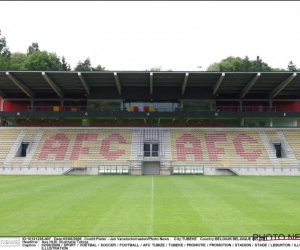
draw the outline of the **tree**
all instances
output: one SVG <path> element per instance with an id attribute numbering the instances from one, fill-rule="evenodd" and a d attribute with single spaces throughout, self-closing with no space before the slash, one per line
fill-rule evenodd
<path id="1" fill-rule="evenodd" d="M 60 62 L 60 58 L 55 54 L 57 53 L 50 53 L 46 51 L 40 51 L 38 50 L 29 55 L 24 63 L 24 66 L 25 70 L 37 70 L 58 71 L 62 70 L 62 63 Z"/>
<path id="2" fill-rule="evenodd" d="M 258 58 L 260 57 L 258 55 L 256 61 L 254 61 L 253 66 L 253 71 L 262 71 L 263 65 L 262 59 Z"/>
<path id="3" fill-rule="evenodd" d="M 224 59 L 219 63 L 214 63 L 209 66 L 207 70 L 208 71 L 213 71 L 230 72 L 243 72 L 248 67 L 246 66 L 247 60 L 243 59 L 240 57 L 234 57 L 230 56 L 232 57 L 226 57 L 228 58 Z"/>
<path id="4" fill-rule="evenodd" d="M 27 59 L 27 57 L 25 53 L 15 52 L 16 53 L 12 53 L 9 63 L 9 69 L 12 70 L 24 70 L 24 64 Z"/>
<path id="5" fill-rule="evenodd" d="M 74 70 L 77 71 L 105 71 L 105 67 L 100 66 L 102 65 L 97 65 L 96 67 L 92 67 L 91 62 L 89 57 L 87 57 L 82 63 L 80 60 Z"/>
<path id="6" fill-rule="evenodd" d="M 292 61 L 290 61 L 287 68 L 288 71 L 296 72 L 297 70 L 297 68 L 295 64 L 294 65 Z"/>
<path id="7" fill-rule="evenodd" d="M 287 70 L 280 68 L 272 68 L 272 71 L 275 72 L 284 72 Z"/>
<path id="8" fill-rule="evenodd" d="M 0 55 L 4 57 L 6 61 L 10 61 L 9 60 L 11 56 L 11 53 L 9 49 L 9 47 L 7 47 L 6 39 L 5 37 L 1 35 L 1 29 L 0 32 Z"/>
<path id="9" fill-rule="evenodd" d="M 240 57 L 229 57 L 227 58 L 222 60 L 219 66 L 221 71 L 224 72 L 232 71 L 236 71 L 240 72 L 244 70 L 242 69 L 243 61 Z"/>
<path id="10" fill-rule="evenodd" d="M 251 69 L 251 63 L 248 56 L 245 56 L 244 60 L 243 58 L 243 67 L 244 71 L 243 69 L 244 72 L 249 72 Z"/>
<path id="11" fill-rule="evenodd" d="M 150 72 L 158 71 L 162 71 L 162 67 L 161 66 L 157 67 L 156 66 L 151 68 L 149 69 L 151 70 L 147 70 L 147 69 L 144 71 L 152 71 Z"/>
<path id="12" fill-rule="evenodd" d="M 272 69 L 269 65 L 262 61 L 262 60 L 258 55 L 256 61 L 253 61 L 253 66 L 252 71 L 261 72 L 272 71 Z"/>
<path id="13" fill-rule="evenodd" d="M 240 71 L 244 71 L 243 66 L 243 60 L 239 57 L 234 57 L 230 56 L 232 57 L 228 57 L 225 59 L 223 59 L 220 63 L 216 63 L 216 62 L 208 66 L 207 71 L 219 71 L 223 72 Z"/>
<path id="14" fill-rule="evenodd" d="M 9 68 L 9 64 L 4 56 L 0 55 L 0 70 L 8 70 Z"/>
<path id="15" fill-rule="evenodd" d="M 62 58 L 62 70 L 65 71 L 70 71 L 71 69 L 70 64 L 67 63 L 64 56 Z"/>
<path id="16" fill-rule="evenodd" d="M 39 48 L 38 43 L 31 43 L 33 44 L 29 46 L 27 50 L 27 56 L 31 55 L 33 52 L 38 51 L 39 51 Z"/>
<path id="17" fill-rule="evenodd" d="M 105 71 L 105 67 L 100 66 L 102 65 L 98 65 L 95 67 L 96 68 L 92 67 L 92 71 Z"/>
<path id="18" fill-rule="evenodd" d="M 77 71 L 92 71 L 92 68 L 90 59 L 89 57 L 87 58 L 82 62 L 80 60 L 74 70 Z"/>
<path id="19" fill-rule="evenodd" d="M 272 68 L 267 64 L 262 61 L 262 59 L 257 56 L 256 60 L 249 60 L 249 57 L 247 56 L 243 59 L 239 57 L 232 57 L 232 56 L 225 59 L 224 59 L 219 63 L 214 63 L 210 65 L 207 69 L 207 71 L 211 71 L 230 72 L 244 72 L 255 71 L 259 72 L 268 71 L 272 71 Z"/>
<path id="20" fill-rule="evenodd" d="M 215 63 L 217 62 L 213 63 L 212 64 L 208 66 L 207 71 L 211 71 L 220 72 L 220 68 L 219 63 Z"/>

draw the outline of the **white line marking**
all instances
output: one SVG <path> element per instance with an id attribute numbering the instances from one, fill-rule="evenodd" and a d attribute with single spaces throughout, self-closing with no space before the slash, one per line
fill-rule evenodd
<path id="1" fill-rule="evenodd" d="M 152 190 L 151 197 L 150 212 L 150 236 L 153 236 L 153 225 L 154 209 L 154 203 L 153 205 L 154 201 L 154 180 L 152 175 Z"/>

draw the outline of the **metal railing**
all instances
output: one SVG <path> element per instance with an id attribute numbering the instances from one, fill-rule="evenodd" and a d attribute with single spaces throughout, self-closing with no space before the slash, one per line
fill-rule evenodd
<path id="1" fill-rule="evenodd" d="M 127 176 L 130 172 L 129 166 L 99 166 L 98 169 L 98 175 L 111 174 L 123 174 L 121 175 L 127 174 Z"/>
<path id="2" fill-rule="evenodd" d="M 52 111 L 57 112 L 55 111 L 54 110 L 54 106 L 28 106 L 27 109 L 29 111 Z M 66 111 L 64 112 L 75 111 L 87 111 L 87 107 L 85 106 L 62 106 L 60 111 Z"/>
<path id="3" fill-rule="evenodd" d="M 173 174 L 176 175 L 203 175 L 204 173 L 204 167 L 202 166 L 173 166 L 172 171 Z"/>
<path id="4" fill-rule="evenodd" d="M 153 151 L 144 151 L 144 157 L 158 157 L 159 155 L 159 151 L 155 151 L 151 150 Z"/>
<path id="5" fill-rule="evenodd" d="M 237 106 L 217 106 L 216 111 L 227 112 L 236 112 L 240 111 L 245 112 L 261 112 L 276 111 L 276 107 L 269 108 L 271 107 L 267 106 L 245 106 L 241 107 Z"/>
<path id="6" fill-rule="evenodd" d="M 210 112 L 211 111 L 234 112 L 242 111 L 243 112 L 261 112 L 276 111 L 276 107 L 273 107 L 257 105 L 258 106 L 245 106 L 241 107 L 237 106 L 217 106 L 214 110 L 210 110 L 204 109 L 200 107 L 183 107 L 182 109 L 178 108 L 162 108 L 158 107 L 153 110 L 156 112 L 160 112 L 193 111 L 206 111 Z M 65 112 L 76 111 L 119 111 L 122 109 L 118 108 L 107 108 L 95 109 L 89 108 L 85 106 L 63 106 L 58 110 L 61 111 Z M 28 106 L 27 109 L 29 111 L 54 111 L 54 106 Z M 150 113 L 154 111 L 146 111 L 143 107 L 139 107 L 138 111 L 130 111 L 126 108 L 123 109 L 123 111 L 130 112 L 145 112 Z M 294 111 L 290 109 L 286 109 L 284 110 L 280 110 L 283 112 Z"/>

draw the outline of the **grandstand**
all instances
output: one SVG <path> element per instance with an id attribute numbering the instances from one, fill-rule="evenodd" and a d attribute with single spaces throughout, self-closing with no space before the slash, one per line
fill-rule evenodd
<path id="1" fill-rule="evenodd" d="M 1 120 L 0 133 L 0 175 L 88 175 L 111 174 L 142 175 L 300 175 L 300 148 L 299 143 L 300 127 L 300 77 L 294 72 L 163 72 L 132 71 L 74 72 L 37 72 L 25 71 L 5 72 L 1 71 L 0 76 L 0 116 Z"/>

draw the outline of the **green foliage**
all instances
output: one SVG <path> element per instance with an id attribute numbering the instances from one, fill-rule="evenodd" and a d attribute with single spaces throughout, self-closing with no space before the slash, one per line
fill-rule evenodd
<path id="1" fill-rule="evenodd" d="M 145 71 L 154 72 L 164 71 L 172 72 L 173 70 L 169 68 L 170 69 L 166 69 L 164 70 L 162 67 L 162 66 L 157 67 L 157 66 L 150 68 L 150 70 L 146 69 Z"/>
<path id="2" fill-rule="evenodd" d="M 89 57 L 87 58 L 82 62 L 80 60 L 74 70 L 77 71 L 92 71 L 92 68 L 90 59 Z"/>
<path id="3" fill-rule="evenodd" d="M 243 59 L 240 57 L 233 57 L 231 56 L 224 59 L 219 63 L 216 63 L 216 62 L 210 65 L 207 69 L 207 71 L 231 72 L 262 72 L 273 71 L 273 70 L 267 63 L 263 62 L 261 58 L 257 56 L 256 60 L 249 60 L 249 57 L 247 56 Z"/>
<path id="4" fill-rule="evenodd" d="M 33 44 L 29 46 L 27 50 L 27 56 L 31 55 L 33 52 L 38 51 L 39 51 L 39 48 L 38 43 L 31 43 Z"/>
<path id="5" fill-rule="evenodd" d="M 1 35 L 1 29 L 0 31 L 0 53 L 2 53 L 3 48 L 7 47 L 6 46 L 6 38 L 5 37 Z"/>
<path id="6" fill-rule="evenodd" d="M 273 68 L 272 71 L 275 72 L 284 72 L 287 70 L 280 68 Z"/>
<path id="7" fill-rule="evenodd" d="M 147 70 L 144 71 L 148 71 L 155 72 L 162 71 L 162 66 L 157 67 L 157 66 L 150 68 L 150 70 L 145 69 Z M 169 70 L 170 72 L 170 69 Z"/>
<path id="8" fill-rule="evenodd" d="M 42 70 L 53 71 L 71 71 L 71 67 L 69 63 L 67 63 L 65 57 L 63 56 L 61 62 L 59 57 L 55 53 L 51 53 L 44 50 L 40 52 L 39 46 L 37 42 L 31 44 L 28 48 L 26 54 L 19 52 L 11 53 L 7 45 L 6 38 L 1 35 L 1 29 L 0 32 L 0 70 L 29 70 L 38 71 Z M 99 64 L 95 67 L 92 67 L 89 57 L 83 62 L 79 62 L 74 71 L 105 71 L 105 67 L 104 67 Z"/>
<path id="9" fill-rule="evenodd" d="M 92 71 L 105 71 L 105 67 L 100 66 L 102 65 L 98 65 L 94 68 L 93 66 Z"/>
<path id="10" fill-rule="evenodd" d="M 1 35 L 1 29 L 0 31 L 0 55 L 4 57 L 6 61 L 10 61 L 9 60 L 11 56 L 11 53 L 8 46 L 7 47 L 6 39 L 5 37 Z"/>
<path id="11" fill-rule="evenodd" d="M 219 67 L 220 63 L 216 63 L 216 62 L 212 64 L 207 68 L 207 71 L 214 71 L 218 72 L 222 70 L 220 70 L 220 65 Z"/>
<path id="12" fill-rule="evenodd" d="M 82 62 L 80 60 L 74 70 L 77 71 L 105 71 L 105 67 L 100 66 L 102 65 L 97 65 L 96 67 L 92 67 L 91 62 L 89 57 L 87 58 Z"/>
<path id="13" fill-rule="evenodd" d="M 249 72 L 251 69 L 251 61 L 250 61 L 248 56 L 244 56 L 246 57 L 244 58 L 242 63 L 244 71 L 247 72 Z"/>
<path id="14" fill-rule="evenodd" d="M 297 68 L 295 64 L 291 61 L 290 61 L 287 68 L 288 71 L 296 72 L 297 70 Z"/>
<path id="15" fill-rule="evenodd" d="M 158 67 L 153 67 L 149 70 L 152 71 L 162 71 L 162 67 L 160 66 Z"/>
<path id="16" fill-rule="evenodd" d="M 9 68 L 9 64 L 4 56 L 0 55 L 0 70 L 8 70 Z"/>
<path id="17" fill-rule="evenodd" d="M 28 57 L 24 64 L 25 71 L 26 70 L 34 70 L 38 71 L 42 70 L 49 71 L 57 71 L 62 70 L 62 63 L 60 62 L 60 58 L 55 54 L 57 53 L 50 53 L 46 51 L 36 51 L 31 54 Z"/>
<path id="18" fill-rule="evenodd" d="M 65 71 L 70 71 L 71 69 L 70 64 L 67 63 L 64 56 L 62 58 L 62 70 Z"/>
<path id="19" fill-rule="evenodd" d="M 27 59 L 27 58 L 26 54 L 18 52 L 14 53 L 12 53 L 11 60 L 10 58 L 9 65 L 9 69 L 12 70 L 24 70 L 24 64 Z"/>

